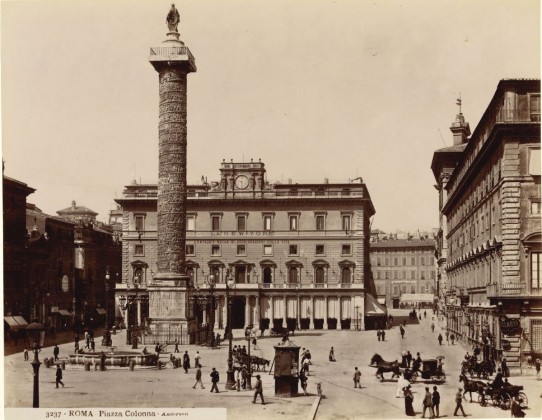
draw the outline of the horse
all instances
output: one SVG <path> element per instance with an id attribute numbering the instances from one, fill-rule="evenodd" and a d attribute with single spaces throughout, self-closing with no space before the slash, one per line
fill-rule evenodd
<path id="1" fill-rule="evenodd" d="M 398 360 L 391 362 L 384 361 L 380 355 L 375 353 L 371 359 L 370 366 L 374 366 L 378 368 L 377 369 L 375 376 L 383 381 L 384 379 L 383 373 L 392 372 L 392 380 L 395 376 L 400 377 L 401 373 L 399 366 Z"/>
<path id="2" fill-rule="evenodd" d="M 486 361 L 478 362 L 475 358 L 471 358 L 473 359 L 462 361 L 462 373 L 469 372 L 471 379 L 475 373 L 478 378 L 482 377 L 487 380 L 489 376 L 493 374 L 494 367 L 490 361 Z"/>
<path id="3" fill-rule="evenodd" d="M 483 395 L 487 386 L 487 384 L 481 381 L 473 380 L 469 379 L 464 373 L 461 373 L 459 377 L 459 381 L 464 383 L 464 388 L 463 397 L 468 391 L 470 396 L 470 402 L 472 402 L 472 392 L 476 392 L 480 395 Z"/>

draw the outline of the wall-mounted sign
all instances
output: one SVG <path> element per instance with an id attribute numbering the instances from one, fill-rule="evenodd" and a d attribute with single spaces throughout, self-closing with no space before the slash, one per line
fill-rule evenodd
<path id="1" fill-rule="evenodd" d="M 514 335 L 518 334 L 521 330 L 520 321 L 520 319 L 516 318 L 509 318 L 504 315 L 502 315 L 499 320 L 500 322 L 500 328 L 502 333 L 506 335 Z"/>
<path id="2" fill-rule="evenodd" d="M 67 275 L 64 275 L 62 279 L 62 285 L 61 283 L 62 291 L 64 292 L 68 292 L 69 290 L 69 279 Z"/>

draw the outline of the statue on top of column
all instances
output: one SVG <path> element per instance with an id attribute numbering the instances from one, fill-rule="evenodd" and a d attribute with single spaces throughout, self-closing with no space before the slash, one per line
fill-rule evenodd
<path id="1" fill-rule="evenodd" d="M 178 11 L 175 6 L 175 4 L 172 4 L 169 12 L 167 16 L 166 21 L 168 25 L 168 28 L 170 32 L 178 32 L 177 28 L 180 21 L 180 16 Z"/>

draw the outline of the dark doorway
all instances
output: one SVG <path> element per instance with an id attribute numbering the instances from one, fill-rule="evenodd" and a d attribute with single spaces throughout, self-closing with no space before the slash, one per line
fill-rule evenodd
<path id="1" fill-rule="evenodd" d="M 244 328 L 245 324 L 245 298 L 233 298 L 232 305 L 231 313 L 232 319 L 232 328 L 235 329 Z"/>

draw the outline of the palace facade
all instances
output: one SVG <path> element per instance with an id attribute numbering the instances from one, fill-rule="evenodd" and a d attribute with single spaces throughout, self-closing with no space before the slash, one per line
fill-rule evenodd
<path id="1" fill-rule="evenodd" d="M 268 328 L 345 329 L 365 328 L 366 316 L 381 315 L 386 311 L 376 303 L 374 285 L 371 280 L 369 255 L 370 219 L 375 212 L 367 187 L 360 179 L 346 183 L 284 184 L 266 182 L 266 166 L 261 162 L 239 163 L 222 161 L 220 181 L 188 186 L 186 249 L 186 273 L 192 278 L 191 314 L 201 324 L 212 324 L 215 329 L 225 328 L 227 321 L 227 292 L 231 300 L 232 328 L 259 327 L 263 324 Z M 130 326 L 148 326 L 148 302 L 147 289 L 157 271 L 157 185 L 135 183 L 125 187 L 122 198 L 115 200 L 123 208 L 123 260 L 122 283 L 117 285 L 116 296 L 119 320 Z M 233 279 L 235 285 L 227 291 L 226 280 Z M 197 304 L 203 300 L 208 303 L 203 306 Z"/>
<path id="2" fill-rule="evenodd" d="M 499 82 L 495 93 L 473 134 L 460 111 L 451 128 L 454 139 L 454 146 L 435 151 L 431 165 L 439 192 L 441 224 L 437 242 L 438 276 L 442 300 L 442 308 L 447 320 L 448 329 L 467 342 L 484 348 L 484 357 L 497 360 L 504 356 L 513 371 L 521 371 L 530 358 L 542 356 L 542 309 L 540 187 L 540 80 L 508 79 Z"/>

